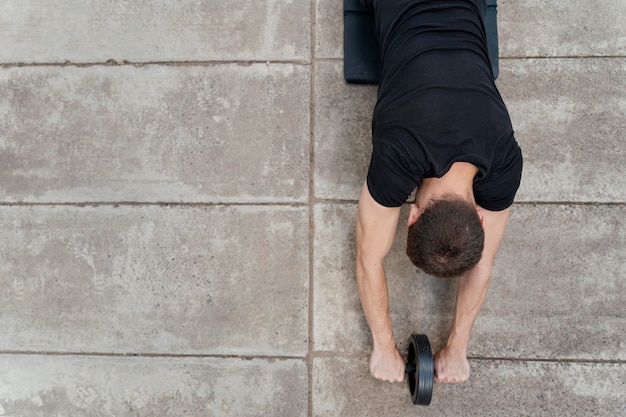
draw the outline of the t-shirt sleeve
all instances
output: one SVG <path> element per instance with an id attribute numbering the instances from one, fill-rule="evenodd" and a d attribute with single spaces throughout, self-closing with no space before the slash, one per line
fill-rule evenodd
<path id="1" fill-rule="evenodd" d="M 494 169 L 484 178 L 475 181 L 474 186 L 474 195 L 476 203 L 481 207 L 487 210 L 494 211 L 501 211 L 506 209 L 512 205 L 521 181 L 523 162 L 521 150 L 515 141 L 513 140 L 508 152 L 504 152 L 501 160 L 497 162 Z"/>
<path id="2" fill-rule="evenodd" d="M 387 207 L 398 207 L 403 204 L 414 189 L 418 186 L 421 181 L 421 170 L 414 158 L 411 157 L 411 151 L 407 150 L 403 150 L 389 141 L 383 140 L 373 140 L 373 146 L 372 155 L 367 176 L 367 183 L 369 191 L 374 200 L 380 204 Z"/>

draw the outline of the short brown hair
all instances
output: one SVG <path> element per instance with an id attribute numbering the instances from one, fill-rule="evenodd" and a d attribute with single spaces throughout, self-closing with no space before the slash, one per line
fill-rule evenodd
<path id="1" fill-rule="evenodd" d="M 476 266 L 480 260 L 484 245 L 484 231 L 475 207 L 472 203 L 453 196 L 446 196 L 442 199 L 433 201 L 423 212 L 414 224 L 409 228 L 407 240 L 407 254 L 413 264 L 428 274 L 443 278 L 457 277 Z"/>

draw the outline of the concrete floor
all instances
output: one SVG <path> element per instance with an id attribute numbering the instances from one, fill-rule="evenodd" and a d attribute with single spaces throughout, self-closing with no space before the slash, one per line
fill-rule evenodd
<path id="1" fill-rule="evenodd" d="M 377 88 L 348 85 L 343 81 L 341 0 L 197 1 L 5 0 L 0 8 L 0 268 L 2 335 L 0 339 L 0 417 L 63 416 L 622 416 L 626 415 L 626 141 L 626 0 L 499 0 L 500 86 L 525 156 L 524 176 L 494 273 L 492 286 L 470 343 L 472 378 L 463 385 L 437 385 L 430 408 L 412 406 L 406 385 L 377 382 L 368 375 L 369 334 L 359 305 L 354 276 L 354 222 L 357 196 L 366 172 L 370 149 L 369 123 Z M 455 283 L 417 274 L 402 253 L 406 227 L 401 227 L 387 263 L 395 334 L 403 351 L 412 332 L 427 333 L 436 349 L 447 338 Z"/>

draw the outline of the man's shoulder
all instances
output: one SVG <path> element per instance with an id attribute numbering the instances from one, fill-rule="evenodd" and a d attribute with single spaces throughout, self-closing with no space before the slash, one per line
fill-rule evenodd
<path id="1" fill-rule="evenodd" d="M 371 158 L 367 176 L 367 185 L 374 200 L 381 205 L 388 207 L 398 207 L 402 205 L 411 193 L 422 181 L 425 163 L 418 157 L 422 154 L 404 146 L 402 141 L 382 140 L 374 140 Z"/>
<path id="2" fill-rule="evenodd" d="M 513 202 L 520 185 L 521 181 L 523 166 L 523 158 L 521 149 L 512 136 L 505 145 L 500 148 L 500 152 L 495 155 L 489 172 L 482 178 L 476 180 L 474 184 L 474 196 L 477 204 L 487 210 L 494 211 L 500 211 L 509 207 Z"/>

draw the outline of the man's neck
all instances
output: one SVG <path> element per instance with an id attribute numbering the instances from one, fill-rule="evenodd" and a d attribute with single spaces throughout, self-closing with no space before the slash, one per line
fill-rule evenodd
<path id="1" fill-rule="evenodd" d="M 423 180 L 417 192 L 416 199 L 417 206 L 423 209 L 429 205 L 430 201 L 439 199 L 446 195 L 453 195 L 468 201 L 474 202 L 473 187 L 473 180 L 478 171 L 477 167 L 467 162 L 456 162 L 444 176 L 440 178 L 427 178 Z"/>

